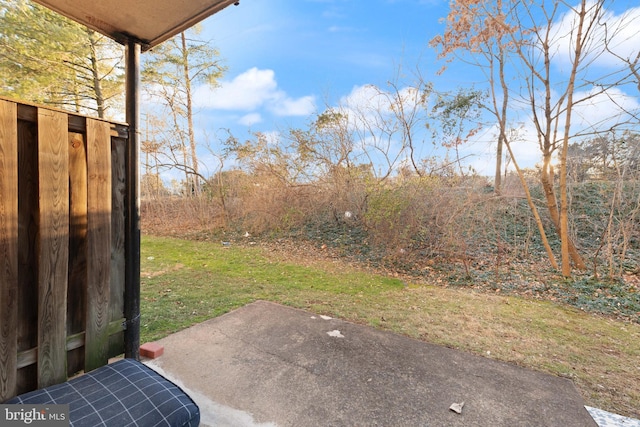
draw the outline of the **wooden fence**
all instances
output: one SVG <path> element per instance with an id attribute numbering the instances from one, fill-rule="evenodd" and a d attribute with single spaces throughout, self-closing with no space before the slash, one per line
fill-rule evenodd
<path id="1" fill-rule="evenodd" d="M 108 363 L 108 358 L 124 352 L 125 232 L 125 158 L 128 130 L 126 126 L 41 107 L 0 99 L 0 402 L 24 392 L 62 382 L 79 371 L 88 371 Z"/>

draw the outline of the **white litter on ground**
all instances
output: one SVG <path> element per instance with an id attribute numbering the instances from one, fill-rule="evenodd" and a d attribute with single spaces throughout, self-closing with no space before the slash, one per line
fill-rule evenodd
<path id="1" fill-rule="evenodd" d="M 335 330 L 327 332 L 328 335 L 332 337 L 342 338 L 345 336 L 341 334 L 339 330 Z"/>
<path id="2" fill-rule="evenodd" d="M 585 407 L 591 416 L 598 425 L 600 427 L 640 427 L 640 420 L 635 419 L 626 417 L 616 414 L 605 411 L 601 409 L 585 406 Z"/>

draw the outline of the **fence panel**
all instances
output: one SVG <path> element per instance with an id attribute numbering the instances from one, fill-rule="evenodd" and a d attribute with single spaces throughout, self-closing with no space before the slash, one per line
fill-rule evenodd
<path id="1" fill-rule="evenodd" d="M 125 183 L 124 170 L 128 132 L 126 126 L 0 98 L 0 402 L 27 391 L 65 381 L 69 375 L 94 369 L 108 362 L 108 358 L 124 352 L 125 257 L 124 252 Z"/>
<path id="2" fill-rule="evenodd" d="M 18 214 L 18 177 L 17 110 L 15 104 L 5 102 L 0 100 L 0 271 L 0 282 L 3 286 L 0 290 L 0 366 L 4 367 L 0 372 L 0 397 L 14 394 L 16 389 L 17 353 L 17 342 L 16 338 L 17 322 L 18 264 L 17 218 Z"/>

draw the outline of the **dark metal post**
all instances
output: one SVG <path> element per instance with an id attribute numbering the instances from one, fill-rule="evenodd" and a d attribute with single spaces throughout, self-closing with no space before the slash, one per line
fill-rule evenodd
<path id="1" fill-rule="evenodd" d="M 132 40 L 128 40 L 125 47 L 126 75 L 126 117 L 129 127 L 128 146 L 126 152 L 126 208 L 125 231 L 125 311 L 124 315 L 126 320 L 125 341 L 125 357 L 139 360 L 140 334 L 140 209 L 139 186 L 139 125 L 140 121 L 139 104 L 140 58 L 140 44 Z"/>

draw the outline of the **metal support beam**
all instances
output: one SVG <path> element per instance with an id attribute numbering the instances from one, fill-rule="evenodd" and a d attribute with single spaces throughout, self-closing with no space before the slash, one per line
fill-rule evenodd
<path id="1" fill-rule="evenodd" d="M 125 342 L 125 357 L 139 360 L 140 334 L 140 209 L 139 186 L 139 132 L 140 114 L 139 110 L 140 62 L 140 44 L 133 40 L 128 40 L 125 47 L 126 73 L 126 117 L 129 127 L 129 135 L 126 156 L 126 201 L 125 246 L 125 301 L 124 314 L 126 319 Z"/>

